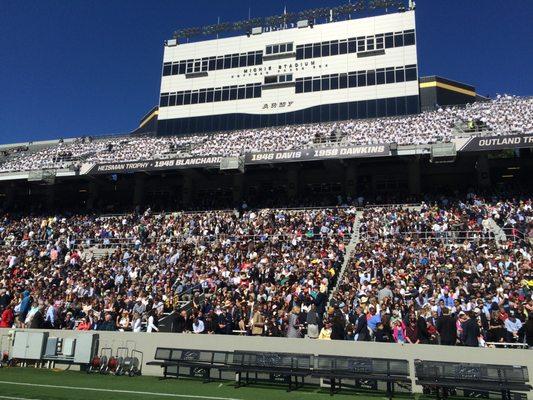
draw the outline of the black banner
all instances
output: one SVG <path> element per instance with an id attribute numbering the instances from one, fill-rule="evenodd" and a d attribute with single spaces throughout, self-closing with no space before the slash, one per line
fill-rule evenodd
<path id="1" fill-rule="evenodd" d="M 378 145 L 338 147 L 298 150 L 281 151 L 250 153 L 245 153 L 245 164 L 249 165 L 319 160 L 328 159 L 354 158 L 387 156 L 390 154 L 389 145 L 382 144 Z M 218 168 L 223 157 L 219 156 L 203 156 L 201 157 L 175 158 L 158 160 L 134 161 L 98 164 L 89 169 L 86 173 L 90 175 L 101 174 L 107 174 L 128 173 L 144 171 L 170 170 L 188 168 Z"/>
<path id="2" fill-rule="evenodd" d="M 137 161 L 119 162 L 115 163 L 97 164 L 86 173 L 91 175 L 98 174 L 110 174 L 134 172 L 145 171 L 150 171 L 167 170 L 189 168 L 200 167 L 204 168 L 213 167 L 219 167 L 222 157 L 218 156 L 213 156 L 209 157 L 199 157 L 177 158 L 158 160 Z"/>
<path id="3" fill-rule="evenodd" d="M 479 137 L 475 137 L 468 140 L 458 151 L 485 151 L 507 149 L 530 147 L 533 147 L 533 135 L 513 135 L 501 136 Z"/>
<path id="4" fill-rule="evenodd" d="M 250 165 L 256 164 L 288 162 L 307 161 L 312 161 L 326 159 L 359 158 L 364 157 L 370 157 L 389 156 L 389 145 L 381 144 L 379 145 L 357 146 L 324 148 L 300 150 L 247 153 L 245 156 L 245 164 Z"/>

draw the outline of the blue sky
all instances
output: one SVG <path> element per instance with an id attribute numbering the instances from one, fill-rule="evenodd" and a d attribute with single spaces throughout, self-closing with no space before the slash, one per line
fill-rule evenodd
<path id="1" fill-rule="evenodd" d="M 176 28 L 212 24 L 220 17 L 221 21 L 233 21 L 247 18 L 249 9 L 252 16 L 266 16 L 281 13 L 285 5 L 289 11 L 343 4 L 344 0 L 225 0 L 158 0 L 152 1 L 130 0 L 85 1 L 79 0 L 0 0 L 0 143 L 111 133 L 127 132 L 135 128 L 139 120 L 158 100 L 163 43 Z M 533 95 L 533 79 L 531 69 L 533 62 L 533 1 L 529 0 L 419 0 L 417 4 L 418 56 L 421 75 L 439 75 L 475 85 L 480 94 L 508 93 L 522 95 Z"/>

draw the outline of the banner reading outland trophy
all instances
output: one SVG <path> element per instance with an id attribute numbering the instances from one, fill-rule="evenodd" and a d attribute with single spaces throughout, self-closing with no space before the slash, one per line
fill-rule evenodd
<path id="1" fill-rule="evenodd" d="M 462 146 L 458 146 L 458 151 L 464 152 L 473 151 L 486 151 L 507 149 L 522 148 L 533 147 L 533 133 L 528 135 L 518 135 L 496 136 L 489 136 L 491 137 L 483 136 L 475 137 L 468 139 Z"/>
<path id="2" fill-rule="evenodd" d="M 356 158 L 369 157 L 377 157 L 388 156 L 390 153 L 389 145 L 382 144 L 378 145 L 358 146 L 352 146 L 336 148 L 332 147 L 328 148 L 282 151 L 250 153 L 245 153 L 245 164 L 249 165 L 292 162 L 321 160 L 326 159 Z M 130 173 L 144 171 L 157 171 L 190 168 L 218 168 L 223 157 L 219 156 L 201 157 L 174 158 L 155 160 L 119 162 L 94 165 L 85 173 L 89 175 L 102 174 Z"/>

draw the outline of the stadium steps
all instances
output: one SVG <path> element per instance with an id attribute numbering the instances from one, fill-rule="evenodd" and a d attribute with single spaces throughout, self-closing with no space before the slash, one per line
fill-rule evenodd
<path id="1" fill-rule="evenodd" d="M 353 226 L 351 238 L 346 247 L 345 252 L 344 260 L 341 269 L 339 273 L 335 287 L 330 292 L 328 300 L 328 304 L 330 304 L 332 300 L 333 295 L 337 290 L 340 283 L 347 267 L 352 259 L 352 254 L 357 244 L 360 240 L 360 222 L 362 218 L 363 211 L 356 211 L 355 220 Z"/>

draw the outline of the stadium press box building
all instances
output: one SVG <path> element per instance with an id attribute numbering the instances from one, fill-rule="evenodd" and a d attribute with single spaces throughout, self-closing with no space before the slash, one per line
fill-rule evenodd
<path id="1" fill-rule="evenodd" d="M 414 10 L 371 17 L 319 24 L 299 23 L 297 27 L 266 32 L 263 28 L 254 29 L 247 35 L 180 44 L 174 39 L 165 43 L 158 121 L 158 134 L 181 134 L 342 120 L 354 118 L 367 118 L 411 114 L 419 111 L 419 94 Z"/>

